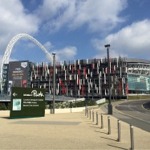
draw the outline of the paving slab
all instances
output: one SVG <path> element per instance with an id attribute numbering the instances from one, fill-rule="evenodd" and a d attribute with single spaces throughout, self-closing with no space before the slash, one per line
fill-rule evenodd
<path id="1" fill-rule="evenodd" d="M 2 150 L 9 149 L 13 150 L 14 149 L 25 149 L 32 150 L 36 149 L 43 150 L 49 149 L 48 150 L 54 149 L 61 150 L 83 150 L 83 149 L 87 150 L 100 149 L 105 150 L 109 149 L 120 150 L 120 149 L 127 150 L 130 148 L 130 138 L 129 125 L 122 122 L 121 127 L 121 142 L 117 142 L 117 119 L 110 115 L 111 129 L 111 133 L 112 134 L 108 135 L 108 115 L 106 114 L 100 109 L 94 108 L 94 114 L 98 113 L 99 124 L 96 126 L 96 115 L 94 115 L 94 121 L 85 115 L 85 112 L 68 113 L 56 114 L 46 114 L 45 117 L 30 118 L 16 119 L 9 119 L 9 111 L 0 111 L 0 149 Z M 137 128 L 134 128 L 135 132 L 134 134 L 135 140 L 135 149 L 149 149 L 150 145 L 149 138 L 150 140 L 150 134 L 141 130 Z M 103 114 L 104 127 L 105 128 L 101 129 L 101 123 L 100 121 L 102 112 Z"/>

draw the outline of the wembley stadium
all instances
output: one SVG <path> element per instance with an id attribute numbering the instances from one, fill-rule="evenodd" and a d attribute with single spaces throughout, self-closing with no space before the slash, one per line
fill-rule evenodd
<path id="1" fill-rule="evenodd" d="M 55 95 L 58 96 L 79 97 L 90 98 L 101 98 L 108 97 L 109 93 L 108 81 L 108 72 L 110 72 L 110 94 L 112 98 L 126 98 L 130 94 L 149 94 L 150 90 L 150 61 L 138 59 L 123 58 L 119 57 L 120 58 L 110 58 L 110 69 L 108 69 L 108 62 L 106 58 L 100 59 L 89 59 L 83 60 L 65 61 L 62 63 L 56 62 L 55 74 L 56 78 L 55 83 Z M 54 73 L 53 64 L 44 62 L 40 64 L 27 61 L 13 61 L 3 65 L 2 83 L 1 94 L 7 95 L 11 95 L 11 87 L 21 87 L 44 88 L 47 94 L 53 95 L 53 77 Z"/>
<path id="2" fill-rule="evenodd" d="M 49 52 L 41 43 L 31 36 L 25 33 L 20 33 L 12 38 L 8 44 L 4 54 L 2 60 L 0 71 L 0 91 L 1 95 L 0 100 L 10 101 L 11 91 L 12 87 L 21 87 L 40 88 L 44 88 L 46 92 L 46 96 L 49 101 L 52 95 L 56 95 L 60 101 L 61 97 L 66 97 L 83 98 L 90 98 L 94 99 L 99 98 L 106 98 L 110 96 L 115 99 L 120 98 L 126 98 L 130 94 L 150 94 L 150 61 L 146 60 L 138 59 L 124 58 L 120 57 L 107 59 L 108 58 L 90 59 L 82 60 L 64 61 L 63 63 L 57 62 L 54 63 L 54 58 Z M 41 63 L 34 63 L 30 61 L 26 60 L 20 61 L 10 61 L 10 56 L 13 48 L 17 41 L 22 38 L 26 38 L 30 40 L 42 50 L 46 55 L 49 59 L 49 63 L 45 62 Z"/>

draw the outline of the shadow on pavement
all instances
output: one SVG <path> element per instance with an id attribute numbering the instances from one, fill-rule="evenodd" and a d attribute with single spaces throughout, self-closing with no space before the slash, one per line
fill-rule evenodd
<path id="1" fill-rule="evenodd" d="M 7 119 L 12 119 L 9 117 L 0 117 L 0 118 Z"/>
<path id="2" fill-rule="evenodd" d="M 116 141 L 115 139 L 104 137 L 101 136 L 101 138 L 109 140 Z"/>
<path id="3" fill-rule="evenodd" d="M 107 143 L 108 146 L 121 149 L 124 150 L 129 150 L 127 148 L 123 148 L 121 147 L 108 144 Z"/>
<path id="4" fill-rule="evenodd" d="M 109 134 L 103 131 L 96 131 L 95 129 L 95 133 L 96 132 L 102 133 L 107 135 Z"/>

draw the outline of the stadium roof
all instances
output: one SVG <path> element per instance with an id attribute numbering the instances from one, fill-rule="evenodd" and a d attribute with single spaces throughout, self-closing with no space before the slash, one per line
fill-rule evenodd
<path id="1" fill-rule="evenodd" d="M 126 62 L 129 63 L 145 63 L 150 64 L 150 60 L 139 59 L 135 58 L 126 58 Z"/>

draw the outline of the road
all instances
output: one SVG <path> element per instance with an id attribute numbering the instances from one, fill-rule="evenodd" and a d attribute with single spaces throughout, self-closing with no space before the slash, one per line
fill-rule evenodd
<path id="1" fill-rule="evenodd" d="M 114 108 L 113 111 L 113 115 L 119 119 L 128 123 L 132 125 L 142 129 L 146 131 L 150 132 L 150 110 L 145 109 L 143 106 L 143 104 L 149 101 L 150 101 L 150 100 L 140 100 L 136 101 L 126 101 L 122 103 L 118 104 L 116 103 L 112 105 L 114 105 L 113 108 Z"/>

